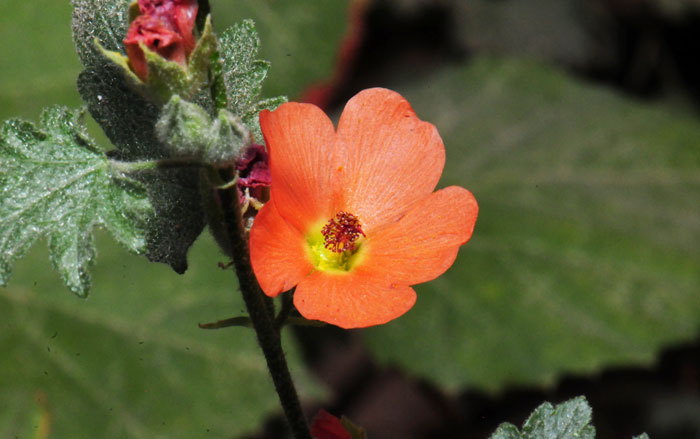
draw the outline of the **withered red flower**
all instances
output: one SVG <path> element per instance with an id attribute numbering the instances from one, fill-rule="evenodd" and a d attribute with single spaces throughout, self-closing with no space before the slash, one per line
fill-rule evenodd
<path id="1" fill-rule="evenodd" d="M 238 174 L 237 186 L 240 205 L 245 207 L 251 199 L 258 201 L 264 201 L 265 196 L 263 192 L 271 183 L 271 177 L 268 162 L 268 155 L 263 145 L 255 144 L 251 144 L 243 153 L 241 157 L 236 162 L 236 170 Z"/>
<path id="2" fill-rule="evenodd" d="M 186 54 L 182 38 L 179 34 L 172 30 L 169 24 L 161 18 L 148 15 L 139 15 L 132 23 L 128 33 L 124 41 L 126 48 L 126 52 L 132 69 L 142 80 L 146 80 L 148 76 L 148 69 L 144 53 L 140 46 L 141 43 L 164 58 L 178 63 L 182 65 L 186 65 Z"/>
<path id="3" fill-rule="evenodd" d="M 276 110 L 260 112 L 260 122 L 270 155 L 271 197 L 255 218 L 250 236 L 250 252 L 253 269 L 264 293 L 273 297 L 296 286 L 293 303 L 304 317 L 348 328 L 364 327 L 387 322 L 407 312 L 416 302 L 416 293 L 410 286 L 437 278 L 453 264 L 460 246 L 471 237 L 479 209 L 473 195 L 464 188 L 453 186 L 433 192 L 441 175 L 445 160 L 445 149 L 435 126 L 418 119 L 407 101 L 391 90 L 376 88 L 361 92 L 348 102 L 339 120 L 337 131 L 328 117 L 313 104 L 285 103 Z"/>
<path id="4" fill-rule="evenodd" d="M 135 74 L 145 81 L 148 77 L 148 69 L 144 54 L 140 44 L 144 44 L 148 49 L 157 53 L 165 59 L 186 66 L 187 58 L 194 48 L 196 43 L 193 31 L 198 8 L 197 0 L 139 0 L 139 9 L 141 13 L 131 24 L 124 42 L 131 67 Z"/>
<path id="5" fill-rule="evenodd" d="M 185 45 L 185 49 L 187 56 L 194 49 L 195 45 L 193 30 L 198 9 L 198 4 L 197 0 L 139 0 L 139 10 L 142 15 L 147 15 L 156 16 L 169 21 L 172 25 L 172 27 L 183 39 Z"/>

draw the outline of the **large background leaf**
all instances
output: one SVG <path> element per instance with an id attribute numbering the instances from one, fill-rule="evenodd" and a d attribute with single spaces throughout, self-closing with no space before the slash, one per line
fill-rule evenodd
<path id="1" fill-rule="evenodd" d="M 558 71 L 527 62 L 481 58 L 464 67 L 455 67 L 422 81 L 422 85 L 398 86 L 422 118 L 436 124 L 447 146 L 447 165 L 441 185 L 459 184 L 473 191 L 481 207 L 473 239 L 461 250 L 456 263 L 442 278 L 418 288 L 418 303 L 404 318 L 364 333 L 376 356 L 454 389 L 465 385 L 494 390 L 509 384 L 549 382 L 562 372 L 590 372 L 608 364 L 650 364 L 661 345 L 693 338 L 700 325 L 700 176 L 700 123 L 687 115 L 670 113 L 667 108 L 649 108 L 598 87 L 578 84 Z"/>
<path id="2" fill-rule="evenodd" d="M 257 428 L 263 415 L 278 411 L 278 402 L 253 332 L 244 328 L 215 331 L 202 331 L 195 324 L 242 313 L 244 306 L 235 291 L 235 278 L 231 271 L 219 269 L 211 240 L 207 238 L 193 248 L 191 269 L 181 277 L 160 264 L 148 264 L 141 258 L 111 247 L 104 237 L 98 240 L 98 249 L 103 249 L 94 272 L 94 293 L 89 300 L 78 300 L 55 286 L 60 283 L 57 275 L 40 267 L 46 260 L 45 248 L 36 248 L 16 270 L 16 282 L 0 292 L 0 389 L 0 413 L 9 415 L 0 418 L 0 437 L 12 437 L 32 422 L 32 410 L 15 411 L 13 407 L 31 407 L 37 390 L 46 393 L 53 424 L 51 438 L 103 437 L 110 438 L 159 438 L 232 437 Z M 300 387 L 307 396 L 312 388 L 289 345 L 288 357 Z"/>

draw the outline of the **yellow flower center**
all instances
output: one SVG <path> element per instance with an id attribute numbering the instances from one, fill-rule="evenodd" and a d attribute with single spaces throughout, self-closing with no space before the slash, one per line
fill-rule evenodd
<path id="1" fill-rule="evenodd" d="M 312 263 L 316 269 L 323 271 L 341 273 L 349 272 L 362 258 L 363 239 L 364 235 L 358 218 L 350 213 L 340 211 L 321 227 L 319 223 L 307 237 L 308 252 Z"/>

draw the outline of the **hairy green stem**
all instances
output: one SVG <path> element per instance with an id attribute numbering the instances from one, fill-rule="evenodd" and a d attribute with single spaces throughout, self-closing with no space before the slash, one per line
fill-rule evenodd
<path id="1" fill-rule="evenodd" d="M 219 191 L 223 217 L 230 244 L 235 270 L 238 277 L 239 286 L 260 345 L 264 354 L 268 368 L 285 414 L 295 439 L 312 439 L 307 424 L 282 348 L 280 333 L 274 322 L 274 308 L 272 302 L 263 293 L 252 270 L 249 254 L 247 235 L 242 223 L 237 191 L 235 187 L 230 189 Z"/>
<path id="2" fill-rule="evenodd" d="M 209 164 L 202 162 L 189 159 L 179 158 L 166 158 L 168 159 L 148 160 L 130 162 L 126 161 L 108 160 L 110 166 L 117 171 L 126 173 L 142 171 L 159 168 L 173 168 L 196 167 L 196 168 L 211 167 Z"/>

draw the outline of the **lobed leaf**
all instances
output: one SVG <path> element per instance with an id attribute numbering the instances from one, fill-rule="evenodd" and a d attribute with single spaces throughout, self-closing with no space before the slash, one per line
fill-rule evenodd
<path id="1" fill-rule="evenodd" d="M 595 428 L 591 425 L 592 417 L 592 411 L 585 397 L 577 397 L 554 406 L 550 403 L 546 402 L 536 408 L 523 425 L 522 430 L 519 431 L 515 425 L 508 423 L 502 423 L 490 438 L 493 439 L 595 439 Z M 632 439 L 649 439 L 645 433 Z"/>
<path id="2" fill-rule="evenodd" d="M 591 409 L 584 397 L 579 397 L 560 404 L 555 407 L 547 402 L 539 406 L 524 423 L 522 431 L 518 431 L 517 427 L 508 423 L 503 423 L 491 437 L 491 439 L 567 439 L 571 438 L 590 439 L 595 439 L 595 430 L 591 423 Z"/>
<path id="3" fill-rule="evenodd" d="M 262 136 L 257 118 L 258 113 L 263 109 L 272 109 L 286 101 L 286 98 L 280 97 L 257 102 L 270 66 L 269 62 L 256 59 L 260 43 L 253 20 L 245 20 L 228 29 L 222 34 L 219 43 L 219 50 L 222 64 L 221 73 L 223 79 L 227 101 L 227 108 L 230 112 L 239 117 L 250 127 L 257 141 L 262 142 Z"/>
<path id="4" fill-rule="evenodd" d="M 0 162 L 4 171 L 1 182 L 3 190 L 0 200 L 0 284 L 6 285 L 9 279 L 13 263 L 25 254 L 31 245 L 42 235 L 48 236 L 51 262 L 60 273 L 67 286 L 78 295 L 85 296 L 90 288 L 90 269 L 95 257 L 92 234 L 95 226 L 101 225 L 110 230 L 117 240 L 136 253 L 143 252 L 145 248 L 145 220 L 150 211 L 145 189 L 141 184 L 114 170 L 103 153 L 85 133 L 80 114 L 75 114 L 64 108 L 54 107 L 43 112 L 40 128 L 20 120 L 11 120 L 4 123 L 0 132 Z"/>

